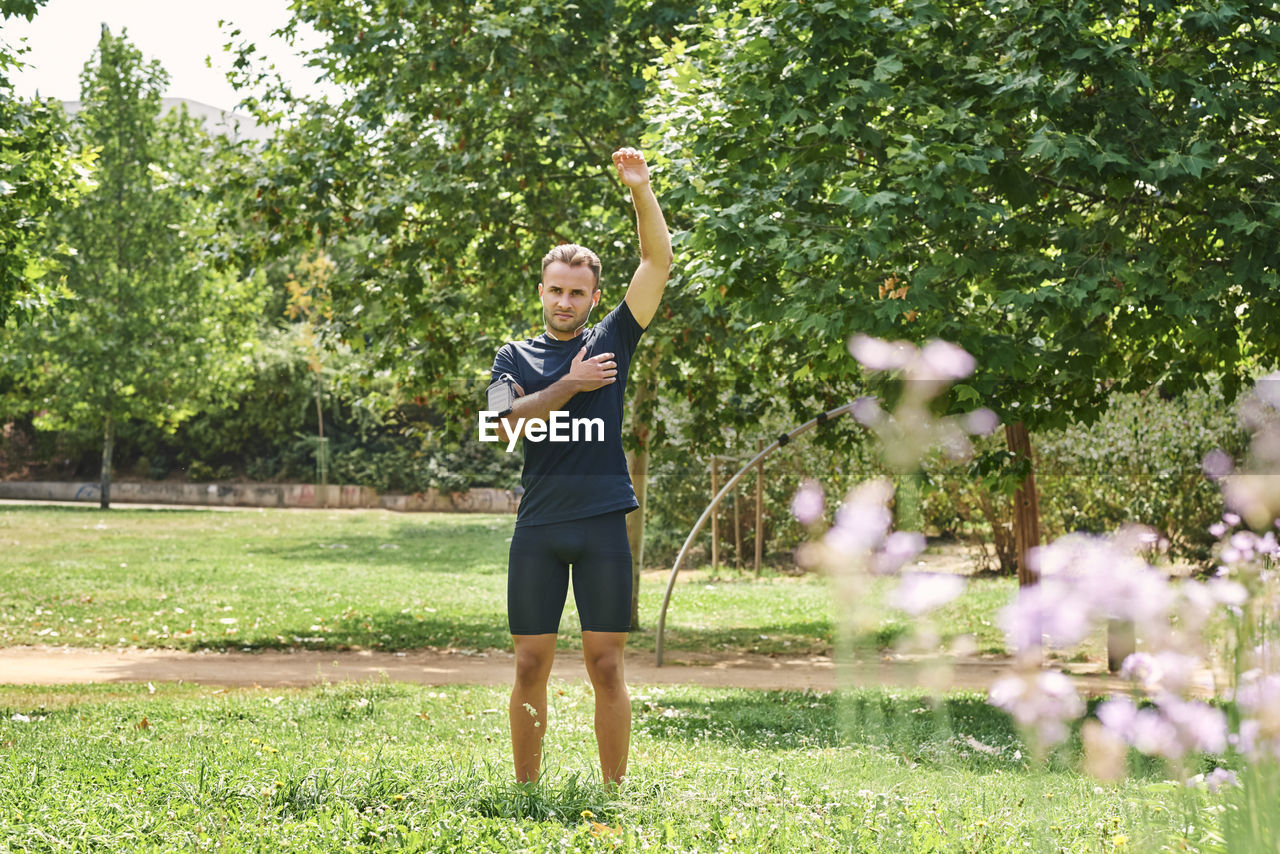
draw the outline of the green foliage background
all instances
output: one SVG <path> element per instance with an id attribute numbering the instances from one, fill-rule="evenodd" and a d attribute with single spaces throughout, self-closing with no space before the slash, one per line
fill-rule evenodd
<path id="1" fill-rule="evenodd" d="M 617 304 L 636 255 L 629 204 L 610 174 L 609 151 L 642 140 L 676 238 L 677 272 L 633 369 L 628 449 L 651 453 L 650 564 L 667 562 L 706 502 L 710 453 L 750 455 L 758 443 L 859 394 L 886 391 L 866 382 L 844 348 L 850 334 L 957 341 L 979 357 L 979 373 L 943 403 L 953 411 L 986 405 L 1035 429 L 1046 533 L 1110 527 L 1128 517 L 1160 525 L 1181 554 L 1196 555 L 1217 506 L 1196 468 L 1207 447 L 1240 448 L 1229 402 L 1276 352 L 1280 212 L 1276 170 L 1280 30 L 1270 3 L 1198 4 L 911 2 L 884 6 L 757 0 L 722 8 L 683 2 L 446 2 L 297 0 L 286 36 L 307 24 L 323 37 L 308 59 L 341 94 L 307 99 L 289 91 L 243 43 L 235 47 L 235 83 L 266 93 L 242 105 L 276 130 L 264 146 L 212 142 L 169 122 L 182 141 L 166 162 L 194 228 L 183 264 L 226 302 L 255 313 L 255 342 L 233 353 L 207 354 L 198 368 L 222 376 L 217 395 L 160 397 L 125 383 L 140 405 L 121 414 L 120 455 L 136 477 L 310 479 L 318 448 L 314 400 L 320 382 L 332 479 L 403 491 L 516 485 L 518 458 L 474 441 L 474 418 L 493 353 L 502 341 L 535 333 L 538 257 L 558 241 L 591 244 L 604 259 L 605 306 Z M 78 350 L 44 327 L 36 344 L 11 343 L 0 367 L 0 390 L 36 461 L 66 460 L 57 474 L 92 476 L 92 427 L 37 399 L 29 353 L 69 362 Z M 880 466 L 857 429 L 848 424 L 823 431 L 770 460 L 765 518 L 772 560 L 784 562 L 801 535 L 786 508 L 800 480 L 817 476 L 833 497 Z M 988 538 L 1001 519 L 991 471 L 937 469 L 923 500 L 927 527 L 963 538 Z M 335 263 L 323 310 L 308 318 L 324 354 L 310 353 L 298 320 L 283 318 L 294 265 L 321 252 Z M 48 173 L 37 196 L 0 195 L 37 213 L 71 197 L 59 174 Z M 88 385 L 57 381 L 52 389 L 90 410 Z M 50 107 L 44 147 L 55 151 L 68 128 Z M 68 222 L 102 217 L 103 201 L 89 196 Z M 39 235 L 41 264 L 60 258 L 56 235 Z M 142 355 L 160 355 L 163 337 L 138 334 Z M 748 480 L 738 509 L 752 510 Z"/>

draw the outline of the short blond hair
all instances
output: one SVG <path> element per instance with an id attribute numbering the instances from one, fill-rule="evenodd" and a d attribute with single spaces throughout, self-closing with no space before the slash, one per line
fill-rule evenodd
<path id="1" fill-rule="evenodd" d="M 595 281 L 595 286 L 598 291 L 602 266 L 599 257 L 589 249 L 576 244 L 566 243 L 557 246 L 545 255 L 542 261 L 542 269 L 544 274 L 549 265 L 556 262 L 564 263 L 572 267 L 587 266 L 592 271 Z"/>

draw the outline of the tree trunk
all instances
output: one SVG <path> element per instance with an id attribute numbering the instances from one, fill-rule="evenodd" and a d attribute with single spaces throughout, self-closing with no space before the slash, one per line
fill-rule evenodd
<path id="1" fill-rule="evenodd" d="M 644 353 L 648 356 L 637 366 L 631 409 L 631 433 L 636 449 L 628 453 L 628 467 L 639 507 L 627 516 L 627 534 L 632 557 L 632 577 L 631 626 L 633 630 L 640 630 L 639 601 L 641 574 L 644 564 L 644 537 L 650 438 L 649 411 L 655 395 L 657 348 L 648 348 Z"/>
<path id="2" fill-rule="evenodd" d="M 647 446 L 630 454 L 629 467 L 639 507 L 627 516 L 627 533 L 632 556 L 632 574 L 631 625 L 633 630 L 640 630 L 639 609 L 639 594 L 641 574 L 644 558 L 644 532 L 647 490 L 647 474 L 649 459 L 649 453 Z"/>
<path id="3" fill-rule="evenodd" d="M 320 486 L 327 486 L 327 449 L 324 435 L 323 420 L 322 397 L 323 391 L 321 374 L 317 371 L 316 375 L 317 383 L 315 398 L 316 402 L 318 425 L 318 458 Z"/>
<path id="4" fill-rule="evenodd" d="M 110 508 L 110 492 L 112 465 L 112 457 L 114 437 L 114 427 L 112 414 L 108 413 L 104 425 L 104 438 L 100 479 L 100 508 L 105 510 Z"/>
<path id="5" fill-rule="evenodd" d="M 995 553 L 995 566 L 1001 575 L 1017 575 L 1018 555 L 1016 536 L 1013 528 L 1012 505 L 1008 497 L 1002 494 L 993 495 L 991 490 L 979 488 L 977 492 L 977 500 L 979 508 L 991 527 L 992 535 L 992 543 Z"/>
<path id="6" fill-rule="evenodd" d="M 1018 578 L 1020 587 L 1036 583 L 1038 578 L 1029 565 L 1027 557 L 1030 550 L 1040 545 L 1038 494 L 1035 483 L 1032 450 L 1029 434 L 1023 421 L 1006 425 L 1006 439 L 1010 451 L 1019 457 L 1026 458 L 1031 465 L 1026 478 L 1014 494 L 1014 532 L 1016 541 Z"/>

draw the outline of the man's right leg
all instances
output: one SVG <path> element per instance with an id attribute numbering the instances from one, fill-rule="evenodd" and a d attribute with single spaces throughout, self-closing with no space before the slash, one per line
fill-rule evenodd
<path id="1" fill-rule="evenodd" d="M 569 584 L 569 565 L 557 551 L 557 526 L 516 527 L 511 544 L 508 569 L 508 619 L 515 649 L 516 671 L 509 711 L 516 779 L 521 783 L 538 780 L 541 762 L 541 745 L 547 726 L 547 684 L 554 657 L 557 632 Z"/>
<path id="2" fill-rule="evenodd" d="M 547 683 L 553 662 L 557 635 L 553 633 L 537 635 L 512 635 L 515 647 L 516 676 L 509 706 L 509 714 L 516 779 L 519 783 L 536 781 L 540 772 L 542 752 L 541 747 L 547 724 Z"/>

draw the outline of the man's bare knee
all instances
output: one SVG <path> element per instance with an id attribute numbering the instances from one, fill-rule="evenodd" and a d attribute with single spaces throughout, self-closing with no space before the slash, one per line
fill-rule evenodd
<path id="1" fill-rule="evenodd" d="M 548 655 L 539 651 L 521 649 L 516 651 L 515 657 L 516 673 L 515 678 L 518 685 L 522 687 L 536 687 L 546 683 L 551 668 L 553 655 Z"/>
<path id="2" fill-rule="evenodd" d="M 622 656 L 618 651 L 611 650 L 590 656 L 587 661 L 587 669 L 594 688 L 598 691 L 615 691 L 625 687 L 622 662 Z"/>

